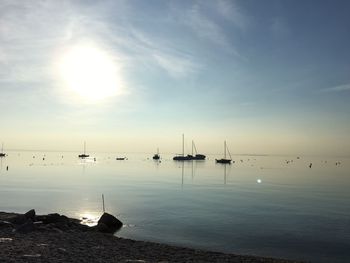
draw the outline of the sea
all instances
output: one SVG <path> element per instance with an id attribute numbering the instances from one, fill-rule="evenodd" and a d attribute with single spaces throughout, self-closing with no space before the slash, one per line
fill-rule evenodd
<path id="1" fill-rule="evenodd" d="M 264 155 L 233 155 L 234 164 L 218 164 L 214 162 L 220 155 L 207 155 L 206 161 L 172 161 L 173 154 L 161 154 L 161 161 L 152 160 L 152 153 L 95 153 L 86 159 L 78 159 L 78 152 L 9 151 L 7 156 L 0 159 L 0 211 L 23 213 L 33 208 L 38 214 L 59 213 L 71 217 L 83 219 L 86 224 L 94 225 L 103 212 L 103 194 L 105 211 L 116 216 L 125 224 L 115 235 L 119 237 L 222 252 L 318 262 L 350 263 L 350 158 L 342 157 Z M 126 157 L 126 160 L 116 160 L 116 157 Z"/>

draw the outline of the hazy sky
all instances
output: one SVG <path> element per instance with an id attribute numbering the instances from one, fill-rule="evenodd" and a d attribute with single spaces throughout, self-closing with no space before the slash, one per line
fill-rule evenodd
<path id="1" fill-rule="evenodd" d="M 79 150 L 86 139 L 89 151 L 155 151 L 158 146 L 162 152 L 181 152 L 181 134 L 185 132 L 187 149 L 194 138 L 198 149 L 205 153 L 221 151 L 223 140 L 227 139 L 230 150 L 234 153 L 350 154 L 350 1 L 296 0 L 188 1 L 141 0 L 107 1 L 30 1 L 0 0 L 0 140 L 7 148 Z"/>

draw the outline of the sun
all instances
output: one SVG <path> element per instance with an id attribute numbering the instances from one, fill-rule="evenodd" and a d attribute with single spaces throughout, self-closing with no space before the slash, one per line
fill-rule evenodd
<path id="1" fill-rule="evenodd" d="M 65 52 L 60 61 L 60 70 L 65 86 L 87 101 L 98 101 L 118 94 L 120 91 L 118 75 L 118 70 L 111 57 L 101 50 L 95 47 L 89 46 L 77 46 Z"/>

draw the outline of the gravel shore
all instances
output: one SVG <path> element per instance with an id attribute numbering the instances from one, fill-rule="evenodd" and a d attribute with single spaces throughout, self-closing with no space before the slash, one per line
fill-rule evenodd
<path id="1" fill-rule="evenodd" d="M 42 227 L 37 227 L 23 233 L 14 229 L 13 225 L 6 223 L 12 217 L 16 215 L 11 213 L 0 212 L 0 262 L 128 262 L 130 263 L 155 262 L 243 262 L 286 263 L 297 262 L 288 260 L 236 255 L 184 248 L 155 243 L 150 242 L 136 241 L 117 237 L 110 234 L 106 234 L 95 231 L 90 231 L 88 227 L 78 227 L 74 224 L 68 228 L 54 225 Z M 68 219 L 74 222 L 78 221 L 74 219 Z"/>

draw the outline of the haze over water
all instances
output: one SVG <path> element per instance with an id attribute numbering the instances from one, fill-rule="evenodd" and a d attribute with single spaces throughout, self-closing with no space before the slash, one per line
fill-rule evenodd
<path id="1" fill-rule="evenodd" d="M 350 179 L 348 175 L 350 160 L 346 158 L 326 158 L 303 156 L 299 159 L 294 156 L 232 156 L 237 163 L 230 165 L 215 164 L 213 155 L 206 161 L 174 162 L 171 155 L 163 155 L 160 163 L 151 159 L 152 154 L 127 154 L 128 160 L 122 161 L 115 160 L 115 156 L 122 156 L 126 154 L 99 153 L 86 160 L 78 160 L 77 153 L 57 152 L 9 152 L 9 156 L 1 159 L 0 182 L 0 206 L 2 210 L 24 212 L 34 207 L 39 214 L 58 212 L 72 217 L 81 218 L 85 217 L 94 222 L 102 213 L 101 193 L 105 196 L 107 211 L 119 217 L 126 225 L 115 235 L 123 237 L 227 252 L 307 260 L 314 262 L 349 262 L 350 231 L 349 226 Z M 311 170 L 308 166 L 310 162 L 314 163 Z M 340 166 L 334 163 L 341 161 Z"/>

